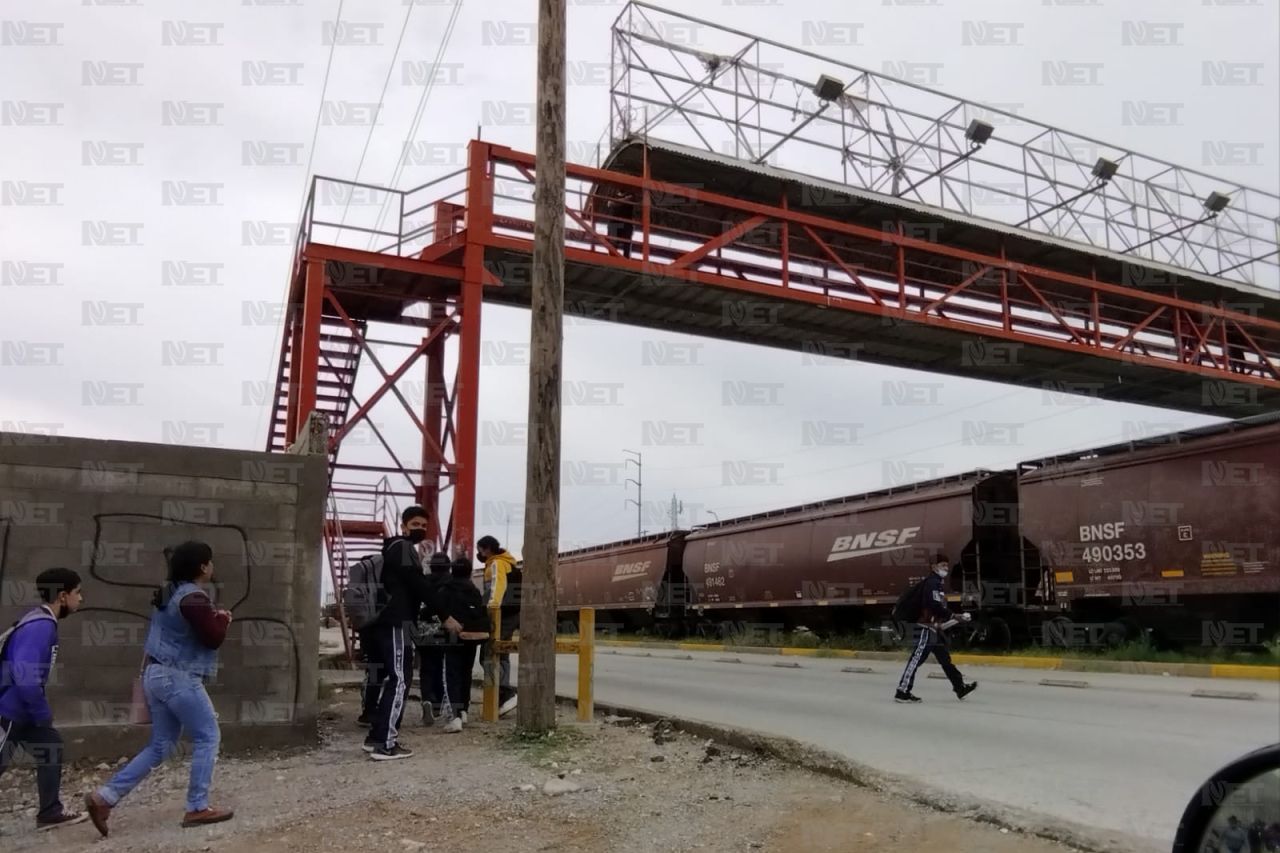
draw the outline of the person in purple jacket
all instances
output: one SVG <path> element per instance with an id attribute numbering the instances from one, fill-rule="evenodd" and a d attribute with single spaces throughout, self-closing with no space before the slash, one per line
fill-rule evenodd
<path id="1" fill-rule="evenodd" d="M 193 741 L 192 762 L 182 827 L 198 827 L 229 820 L 234 812 L 209 805 L 209 793 L 220 743 L 220 728 L 204 682 L 217 674 L 217 649 L 223 644 L 233 615 L 228 611 L 215 609 L 206 588 L 213 576 L 213 551 L 205 542 L 189 541 L 177 546 L 168 553 L 168 580 L 153 597 L 154 609 L 144 647 L 145 661 L 143 684 L 152 723 L 150 742 L 136 757 L 96 791 L 85 797 L 89 817 L 102 836 L 107 837 L 110 812 L 172 752 L 184 731 Z"/>
<path id="2" fill-rule="evenodd" d="M 25 614 L 16 624 L 0 651 L 0 776 L 7 768 L 20 745 L 35 760 L 39 805 L 36 821 L 38 829 L 49 829 L 82 822 L 86 815 L 65 811 L 60 798 L 63 741 L 52 723 L 53 714 L 45 693 L 45 686 L 57 658 L 58 644 L 58 622 L 76 611 L 82 603 L 81 579 L 75 571 L 65 568 L 51 568 L 39 573 L 36 582 L 42 604 Z"/>

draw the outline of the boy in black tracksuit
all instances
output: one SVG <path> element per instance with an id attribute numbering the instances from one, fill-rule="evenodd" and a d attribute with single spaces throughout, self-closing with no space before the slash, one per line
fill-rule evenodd
<path id="1" fill-rule="evenodd" d="M 432 601 L 432 591 L 424 573 L 416 547 L 427 539 L 427 513 L 422 507 L 412 506 L 402 513 L 402 535 L 388 539 L 384 544 L 381 583 L 387 603 L 375 624 L 374 636 L 385 668 L 381 697 L 370 735 L 364 746 L 374 760 L 387 760 L 411 757 L 413 753 L 398 744 L 398 731 L 403 714 L 412 672 L 412 644 L 408 639 L 408 626 L 415 622 L 421 609 Z"/>
<path id="2" fill-rule="evenodd" d="M 950 682 L 957 698 L 963 699 L 977 687 L 977 682 L 965 683 L 960 672 L 951 661 L 948 642 L 943 630 L 956 620 L 970 622 L 971 614 L 963 613 L 953 616 L 947 607 L 944 580 L 949 572 L 949 562 L 945 556 L 939 554 L 935 559 L 933 570 L 924 582 L 917 625 L 918 634 L 915 647 L 898 684 L 895 701 L 902 703 L 917 703 L 923 700 L 911 693 L 917 670 L 930 654 L 934 655 Z"/>

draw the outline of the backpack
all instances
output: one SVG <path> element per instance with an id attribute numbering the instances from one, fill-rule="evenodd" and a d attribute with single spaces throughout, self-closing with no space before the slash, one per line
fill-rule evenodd
<path id="1" fill-rule="evenodd" d="M 464 633 L 479 633 L 488 632 L 491 628 L 482 593 L 470 579 L 455 578 L 449 587 L 451 615 L 462 624 Z"/>
<path id="2" fill-rule="evenodd" d="M 383 555 L 379 553 L 363 557 L 350 566 L 347 584 L 342 593 L 344 611 L 349 621 L 359 631 L 373 624 L 385 608 L 387 603 L 385 592 L 381 582 Z"/>
<path id="3" fill-rule="evenodd" d="M 499 606 L 505 620 L 509 614 L 518 614 L 520 610 L 521 594 L 521 588 L 523 580 L 522 568 L 514 563 L 506 577 L 506 585 L 503 598 Z"/>
<path id="4" fill-rule="evenodd" d="M 897 600 L 891 613 L 891 617 L 896 621 L 913 621 L 918 618 L 923 602 L 923 590 L 927 577 L 918 581 L 903 592 Z"/>
<path id="5" fill-rule="evenodd" d="M 0 635 L 0 695 L 10 686 L 5 675 L 7 670 L 3 665 L 4 657 L 8 643 L 19 627 L 38 620 L 45 617 L 38 616 L 28 619 L 28 614 L 20 618 Z"/>
<path id="6" fill-rule="evenodd" d="M 9 685 L 4 675 L 6 669 L 3 664 L 4 654 L 8 641 L 15 632 L 19 624 L 15 622 L 13 625 L 0 634 L 0 695 L 2 695 Z"/>

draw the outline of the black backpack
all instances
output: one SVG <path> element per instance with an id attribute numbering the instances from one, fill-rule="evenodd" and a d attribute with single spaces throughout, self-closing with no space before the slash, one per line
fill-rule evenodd
<path id="1" fill-rule="evenodd" d="M 522 568 L 514 564 L 507 575 L 504 595 L 499 607 L 505 620 L 511 614 L 518 614 L 521 606 L 521 589 L 523 581 Z"/>
<path id="2" fill-rule="evenodd" d="M 902 593 L 897 600 L 891 613 L 891 617 L 896 621 L 904 622 L 916 620 L 919 616 L 923 601 L 923 591 L 927 577 L 918 581 Z"/>
<path id="3" fill-rule="evenodd" d="M 449 587 L 450 600 L 449 604 L 450 614 L 462 624 L 464 632 L 473 633 L 488 632 L 491 628 L 482 593 L 469 578 L 454 578 Z"/>
<path id="4" fill-rule="evenodd" d="M 348 621 L 359 630 L 371 626 L 377 619 L 386 606 L 387 600 L 381 581 L 383 558 L 381 553 L 366 555 L 351 565 L 348 574 L 347 584 L 343 591 L 343 608 Z"/>

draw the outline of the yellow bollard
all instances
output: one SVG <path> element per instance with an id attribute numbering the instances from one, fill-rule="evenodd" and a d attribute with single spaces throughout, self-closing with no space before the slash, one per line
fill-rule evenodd
<path id="1" fill-rule="evenodd" d="M 497 722 L 499 718 L 498 687 L 499 667 L 494 645 L 499 639 L 501 635 L 501 615 L 499 607 L 495 606 L 489 608 L 489 613 L 492 627 L 490 637 L 486 642 L 487 648 L 487 658 L 490 663 L 484 667 L 482 702 L 482 719 L 487 722 Z"/>
<path id="2" fill-rule="evenodd" d="M 595 636 L 594 608 L 581 608 L 579 618 L 578 663 L 578 687 L 577 720 L 581 722 L 590 722 L 593 718 L 594 711 L 593 688 L 593 675 Z"/>

